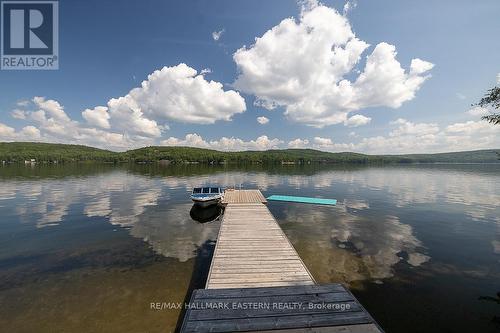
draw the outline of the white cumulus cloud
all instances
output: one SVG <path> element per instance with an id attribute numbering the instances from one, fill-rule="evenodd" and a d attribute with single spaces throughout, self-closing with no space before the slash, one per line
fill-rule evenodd
<path id="1" fill-rule="evenodd" d="M 141 87 L 133 89 L 124 97 L 123 103 L 118 103 L 134 112 L 139 112 L 150 119 L 161 120 L 171 120 L 180 122 L 202 124 L 212 124 L 218 120 L 230 121 L 233 115 L 244 112 L 246 108 L 245 100 L 234 90 L 224 91 L 222 83 L 206 80 L 204 76 L 184 63 L 171 67 L 165 67 L 150 74 L 147 80 L 142 82 Z M 108 105 L 112 119 L 113 117 L 113 107 Z"/>
<path id="2" fill-rule="evenodd" d="M 36 127 L 32 126 L 27 126 L 23 127 L 20 131 L 17 131 L 13 128 L 2 123 L 0 123 L 0 141 L 38 141 L 40 138 L 40 131 Z"/>
<path id="3" fill-rule="evenodd" d="M 147 79 L 142 82 L 140 87 L 134 88 L 124 96 L 110 99 L 105 107 L 101 106 L 83 111 L 82 116 L 89 125 L 112 130 L 132 136 L 158 138 L 162 135 L 162 131 L 168 127 L 165 122 L 172 121 L 201 124 L 212 124 L 218 120 L 231 121 L 233 114 L 242 113 L 247 109 L 244 99 L 234 90 L 225 91 L 221 83 L 206 80 L 204 75 L 211 72 L 208 68 L 199 72 L 183 63 L 172 67 L 165 67 L 150 74 Z"/>
<path id="4" fill-rule="evenodd" d="M 37 97 L 32 98 L 34 103 L 39 109 L 39 111 L 42 111 L 49 116 L 56 120 L 66 122 L 64 121 L 69 121 L 69 117 L 68 117 L 60 103 L 54 100 L 47 100 L 43 97 Z"/>
<path id="5" fill-rule="evenodd" d="M 314 142 L 315 145 L 323 147 L 328 147 L 332 145 L 334 145 L 333 144 L 332 140 L 328 138 L 316 137 L 315 137 L 313 142 Z"/>
<path id="6" fill-rule="evenodd" d="M 200 75 L 203 75 L 212 73 L 212 70 L 209 68 L 205 68 L 200 71 Z"/>
<path id="7" fill-rule="evenodd" d="M 29 105 L 30 103 L 30 101 L 28 100 L 21 100 L 17 102 L 16 105 L 20 107 L 25 107 Z"/>
<path id="8" fill-rule="evenodd" d="M 12 109 L 11 115 L 13 118 L 18 119 L 24 120 L 26 119 L 26 115 L 24 111 L 25 110 L 18 109 L 14 109 L 13 111 Z"/>
<path id="9" fill-rule="evenodd" d="M 129 93 L 125 97 L 114 98 L 108 101 L 108 108 L 113 129 L 135 135 L 154 137 L 161 137 L 161 128 L 156 121 L 145 116 L 143 111 L 145 106 Z M 140 88 L 136 88 L 138 93 Z"/>
<path id="10" fill-rule="evenodd" d="M 269 123 L 269 119 L 267 117 L 261 116 L 259 117 L 257 117 L 257 121 L 259 124 L 264 125 L 268 123 Z"/>
<path id="11" fill-rule="evenodd" d="M 499 133 L 500 129 L 492 125 L 485 121 L 468 121 L 463 123 L 457 123 L 450 125 L 446 127 L 446 132 L 455 134 L 458 133 L 463 133 L 468 135 L 472 135 L 480 131 L 484 134 L 489 133 Z"/>
<path id="12" fill-rule="evenodd" d="M 11 117 L 33 123 L 38 131 L 39 136 L 33 131 L 20 133 L 9 127 L 3 128 L 2 138 L 6 140 L 25 140 L 25 137 L 31 136 L 42 141 L 83 144 L 109 149 L 120 150 L 154 144 L 160 141 L 164 131 L 170 128 L 167 122 L 177 122 L 203 124 L 212 124 L 218 120 L 231 121 L 233 115 L 244 112 L 246 108 L 245 100 L 235 90 L 224 90 L 222 83 L 205 79 L 204 74 L 210 73 L 208 68 L 200 72 L 182 63 L 176 66 L 167 67 L 154 71 L 140 86 L 129 91 L 126 95 L 110 99 L 105 106 L 98 106 L 86 109 L 81 113 L 84 123 L 71 119 L 58 101 L 39 96 L 34 97 L 30 102 L 17 103 L 21 107 L 12 111 Z"/>
<path id="13" fill-rule="evenodd" d="M 475 106 L 467 111 L 466 113 L 472 116 L 483 116 L 489 113 L 488 109 L 483 107 L 477 106 Z"/>
<path id="14" fill-rule="evenodd" d="M 343 11 L 343 15 L 345 16 L 351 11 L 357 7 L 357 2 L 354 0 L 349 0 L 344 4 Z"/>
<path id="15" fill-rule="evenodd" d="M 437 124 L 431 123 L 413 123 L 405 119 L 400 118 L 390 124 L 399 126 L 394 130 L 393 130 L 388 134 L 393 137 L 399 137 L 407 135 L 416 135 L 420 136 L 429 135 L 435 134 L 439 132 L 439 128 Z"/>
<path id="16" fill-rule="evenodd" d="M 423 153 L 470 150 L 496 148 L 500 146 L 500 127 L 488 123 L 484 121 L 470 121 L 452 124 L 441 128 L 436 123 L 416 123 L 403 119 L 399 119 L 390 123 L 391 129 L 387 135 L 382 135 L 362 138 L 357 142 L 337 143 L 328 138 L 319 137 L 315 137 L 313 141 L 312 147 L 318 149 L 336 152 L 341 151 L 350 151 L 361 152 L 371 154 L 400 154 Z"/>
<path id="17" fill-rule="evenodd" d="M 352 116 L 345 121 L 344 122 L 345 125 L 351 127 L 356 127 L 368 124 L 372 120 L 370 119 L 372 118 L 357 114 Z"/>
<path id="18" fill-rule="evenodd" d="M 4 125 L 0 135 L 0 140 L 9 141 L 38 141 L 75 144 L 80 144 L 118 150 L 153 143 L 149 140 L 144 140 L 139 137 L 129 137 L 122 133 L 117 133 L 86 126 L 70 118 L 66 113 L 63 106 L 58 101 L 37 96 L 32 99 L 32 103 L 25 104 L 27 108 L 31 107 L 31 110 L 19 110 L 10 114 L 18 120 L 21 113 L 24 120 L 33 124 L 22 128 L 21 130 L 16 132 L 13 128 Z"/>
<path id="19" fill-rule="evenodd" d="M 212 32 L 212 37 L 214 41 L 219 41 L 225 31 L 225 29 L 220 29 L 222 30 Z"/>
<path id="20" fill-rule="evenodd" d="M 280 106 L 285 107 L 285 113 L 291 120 L 318 127 L 346 122 L 349 112 L 369 107 L 382 106 L 397 108 L 405 102 L 414 98 L 416 92 L 430 75 L 426 74 L 434 65 L 418 58 L 411 60 L 410 70 L 404 70 L 396 59 L 396 51 L 394 46 L 384 42 L 378 44 L 366 59 L 365 67 L 352 82 L 345 77 L 356 72 L 363 53 L 370 45 L 355 36 L 347 18 L 334 9 L 315 3 L 308 6 L 304 6 L 299 19 L 287 18 L 255 40 L 254 44 L 249 47 L 242 47 L 234 53 L 233 58 L 237 65 L 239 74 L 233 85 L 242 91 L 257 96 L 257 105 L 270 109 Z"/>
<path id="21" fill-rule="evenodd" d="M 316 137 L 313 140 L 312 148 L 319 149 L 317 150 L 336 151 L 341 151 L 352 150 L 356 147 L 352 144 L 338 143 L 334 143 L 330 138 Z"/>
<path id="22" fill-rule="evenodd" d="M 288 142 L 288 147 L 291 148 L 297 148 L 295 149 L 301 148 L 305 148 L 309 145 L 309 141 L 308 139 L 304 139 L 298 138 Z"/>
<path id="23" fill-rule="evenodd" d="M 110 127 L 109 119 L 110 117 L 109 113 L 107 112 L 108 108 L 103 106 L 98 106 L 93 109 L 87 109 L 82 112 L 82 117 L 86 120 L 88 124 L 92 126 L 96 126 L 102 128 L 109 129 Z"/>
<path id="24" fill-rule="evenodd" d="M 208 148 L 225 151 L 259 150 L 265 150 L 278 148 L 284 141 L 277 139 L 270 139 L 265 135 L 259 137 L 254 140 L 246 141 L 239 138 L 230 137 L 232 138 L 223 137 L 218 140 L 207 141 L 199 135 L 195 133 L 191 133 L 186 135 L 184 139 L 182 139 L 171 137 L 165 140 L 161 141 L 161 145 L 172 146 L 186 146 L 204 148 Z"/>
<path id="25" fill-rule="evenodd" d="M 195 133 L 191 133 L 193 134 L 187 134 L 184 139 L 174 138 L 176 137 L 171 137 L 165 140 L 161 141 L 161 144 L 167 146 L 185 146 L 192 147 L 205 148 L 209 148 L 209 143 L 204 140 L 201 136 Z"/>

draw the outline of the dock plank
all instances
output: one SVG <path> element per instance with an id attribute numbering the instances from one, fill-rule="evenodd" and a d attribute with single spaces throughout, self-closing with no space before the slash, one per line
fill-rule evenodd
<path id="1" fill-rule="evenodd" d="M 219 289 L 212 289 L 196 290 L 193 294 L 191 300 L 191 306 L 186 313 L 181 332 L 231 332 L 260 331 L 291 330 L 296 333 L 318 328 L 320 332 L 360 332 L 378 333 L 382 332 L 371 317 L 348 290 L 338 283 L 320 286 L 316 285 L 288 287 L 247 288 Z M 331 330 L 321 330 L 327 327 Z"/>

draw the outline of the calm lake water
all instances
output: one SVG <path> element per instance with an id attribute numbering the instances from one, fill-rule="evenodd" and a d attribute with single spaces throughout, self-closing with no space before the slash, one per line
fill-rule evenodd
<path id="1" fill-rule="evenodd" d="M 203 288 L 220 222 L 202 223 L 195 221 L 211 219 L 203 212 L 192 210 L 189 194 L 192 187 L 210 183 L 225 186 L 241 185 L 245 188 L 260 188 L 266 196 L 276 194 L 318 196 L 338 199 L 337 207 L 271 202 L 267 205 L 318 282 L 323 283 L 338 282 L 346 284 L 387 332 L 499 332 L 500 326 L 491 320 L 500 314 L 500 304 L 491 300 L 481 300 L 481 296 L 495 297 L 500 288 L 500 165 L 452 165 L 365 167 L 300 167 L 246 168 L 195 166 L 174 167 L 138 166 L 73 165 L 69 166 L 36 167 L 14 166 L 0 167 L 0 328 L 5 332 L 174 332 L 181 310 L 152 310 L 150 302 L 183 302 L 193 288 Z"/>

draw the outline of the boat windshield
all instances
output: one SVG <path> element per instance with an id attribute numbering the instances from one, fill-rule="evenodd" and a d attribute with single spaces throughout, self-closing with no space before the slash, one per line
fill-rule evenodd
<path id="1" fill-rule="evenodd" d="M 200 188 L 194 188 L 193 190 L 193 194 L 197 194 L 201 193 L 202 189 Z"/>
<path id="2" fill-rule="evenodd" d="M 207 187 L 202 189 L 202 193 L 207 194 L 205 193 L 209 193 L 210 190 L 211 189 Z"/>
<path id="3" fill-rule="evenodd" d="M 219 193 L 219 188 L 212 187 L 210 191 L 212 192 L 210 193 Z"/>

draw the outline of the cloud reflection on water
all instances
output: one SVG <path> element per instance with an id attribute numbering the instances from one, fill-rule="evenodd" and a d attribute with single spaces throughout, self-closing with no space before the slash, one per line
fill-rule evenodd
<path id="1" fill-rule="evenodd" d="M 291 226 L 284 225 L 288 235 L 317 279 L 322 282 L 337 282 L 341 281 L 347 283 L 360 280 L 375 280 L 389 278 L 394 275 L 393 266 L 399 262 L 404 261 L 415 267 L 427 262 L 430 258 L 423 253 L 422 243 L 415 237 L 411 226 L 400 222 L 399 217 L 384 215 L 380 216 L 374 215 L 367 217 L 349 212 L 352 207 L 348 204 L 339 204 L 336 208 L 290 205 L 285 208 L 285 216 L 283 220 Z M 367 203 L 354 202 L 354 207 L 367 207 Z"/>
<path id="2" fill-rule="evenodd" d="M 0 189 L 0 207 L 8 207 L 13 200 L 14 209 L 23 223 L 36 223 L 37 229 L 63 223 L 69 214 L 77 214 L 76 207 L 81 206 L 84 216 L 106 218 L 112 224 L 129 229 L 130 234 L 149 243 L 157 253 L 183 261 L 193 257 L 197 248 L 207 241 L 216 239 L 218 223 L 197 224 L 189 216 L 191 205 L 187 196 L 192 187 L 210 183 L 231 186 L 257 187 L 265 191 L 308 191 L 313 194 L 338 198 L 340 203 L 334 210 L 291 205 L 284 209 L 285 231 L 311 264 L 321 280 L 342 280 L 347 282 L 368 279 L 381 279 L 393 276 L 395 265 L 401 261 L 416 267 L 429 261 L 424 244 L 415 236 L 413 228 L 396 215 L 397 209 L 392 209 L 390 213 L 377 211 L 377 205 L 362 197 L 370 192 L 382 192 L 386 206 L 411 207 L 421 204 L 445 204 L 448 210 L 464 213 L 474 220 L 492 220 L 499 224 L 498 211 L 500 192 L 496 175 L 485 173 L 465 173 L 454 170 L 431 170 L 424 168 L 368 168 L 370 169 L 322 171 L 308 175 L 300 174 L 285 175 L 262 172 L 244 172 L 234 171 L 203 175 L 154 177 L 118 171 L 86 177 L 72 177 L 56 179 L 20 180 L 3 180 Z M 498 253 L 500 245 L 497 239 L 491 242 L 492 250 Z"/>

